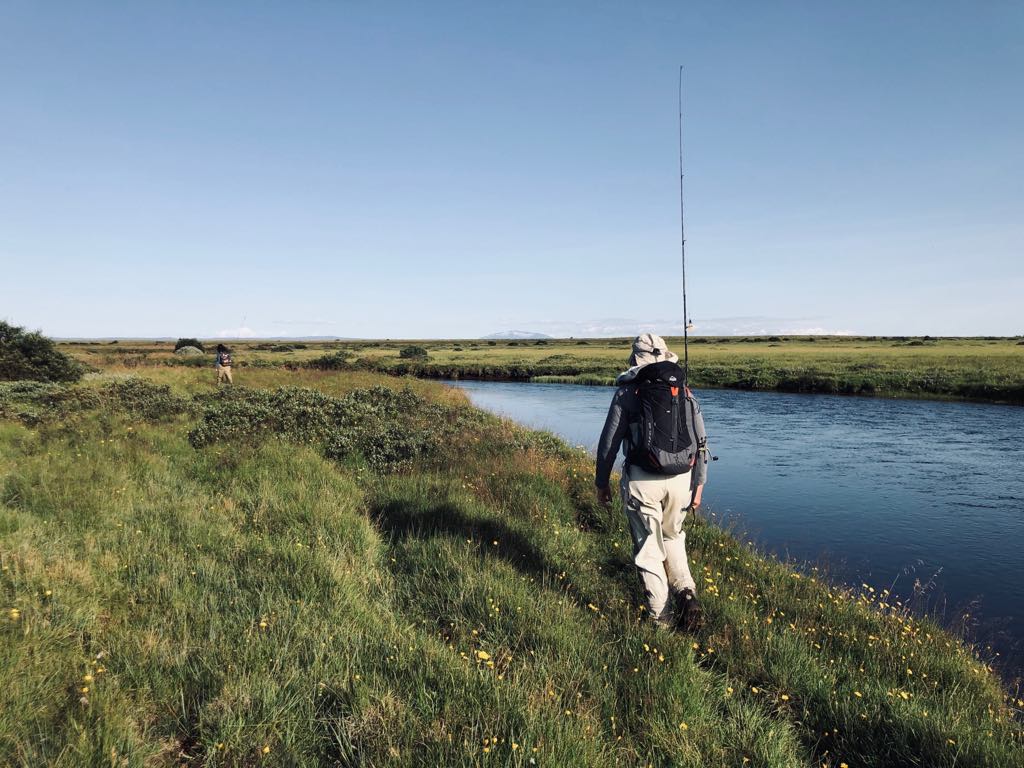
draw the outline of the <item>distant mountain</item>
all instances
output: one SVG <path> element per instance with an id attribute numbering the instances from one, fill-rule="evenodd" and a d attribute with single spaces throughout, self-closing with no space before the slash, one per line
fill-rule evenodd
<path id="1" fill-rule="evenodd" d="M 549 335 L 537 332 L 514 330 L 510 330 L 502 332 L 491 334 L 483 337 L 484 340 L 513 340 L 536 339 L 549 339 L 554 338 Z"/>
<path id="2" fill-rule="evenodd" d="M 242 341 L 246 342 L 265 341 L 361 341 L 366 339 L 351 337 L 341 337 L 333 335 L 314 335 L 310 336 L 203 336 L 194 337 L 206 341 Z M 110 336 L 108 337 L 53 337 L 53 341 L 64 342 L 96 342 L 125 341 L 174 342 L 178 337 L 162 337 Z"/>

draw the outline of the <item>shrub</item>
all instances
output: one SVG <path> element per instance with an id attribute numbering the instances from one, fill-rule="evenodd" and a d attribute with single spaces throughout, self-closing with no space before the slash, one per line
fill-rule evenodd
<path id="1" fill-rule="evenodd" d="M 130 378 L 111 382 L 99 388 L 32 381 L 13 382 L 0 384 L 0 417 L 13 416 L 33 425 L 52 419 L 64 419 L 75 413 L 107 407 L 113 411 L 148 420 L 162 420 L 190 410 L 192 406 L 189 400 L 172 394 L 170 387 L 151 383 L 141 379 Z"/>
<path id="2" fill-rule="evenodd" d="M 179 338 L 175 344 L 175 352 L 184 347 L 194 347 L 205 353 L 205 347 L 200 340 L 193 338 Z"/>
<path id="3" fill-rule="evenodd" d="M 313 359 L 306 362 L 305 366 L 309 368 L 323 370 L 337 370 L 349 367 L 348 360 L 352 357 L 352 353 L 342 350 L 326 354 L 318 358 Z"/>
<path id="4" fill-rule="evenodd" d="M 399 355 L 400 358 L 404 359 L 425 360 L 429 358 L 428 352 L 425 348 L 418 346 L 409 346 L 401 349 Z"/>
<path id="5" fill-rule="evenodd" d="M 260 351 L 283 352 L 291 352 L 299 348 L 305 348 L 305 345 L 282 344 L 268 343 L 261 343 L 252 347 L 253 350 Z"/>
<path id="6" fill-rule="evenodd" d="M 190 401 L 173 394 L 169 386 L 154 384 L 142 379 L 130 378 L 109 383 L 99 391 L 104 401 L 119 411 L 148 420 L 163 420 L 188 411 L 192 407 Z"/>
<path id="7" fill-rule="evenodd" d="M 319 444 L 327 457 L 338 460 L 361 458 L 375 472 L 406 468 L 414 459 L 435 456 L 464 421 L 463 414 L 454 408 L 428 402 L 408 389 L 397 391 L 380 386 L 354 391 L 342 398 L 330 397 L 315 390 L 290 387 L 270 391 L 239 388 L 226 389 L 204 398 L 205 407 L 200 423 L 188 435 L 193 447 L 200 448 L 222 441 L 256 442 L 271 438 L 280 438 L 304 444 Z"/>
<path id="8" fill-rule="evenodd" d="M 0 321 L 0 380 L 5 381 L 28 380 L 51 382 L 69 382 L 78 381 L 85 372 L 86 366 L 59 351 L 53 341 L 37 332 L 27 333 L 22 328 Z"/>

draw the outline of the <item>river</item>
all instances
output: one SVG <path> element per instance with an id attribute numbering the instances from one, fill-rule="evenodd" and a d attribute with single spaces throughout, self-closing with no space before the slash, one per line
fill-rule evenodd
<path id="1" fill-rule="evenodd" d="M 706 512 L 765 550 L 802 564 L 823 566 L 835 581 L 890 589 L 937 615 L 948 626 L 960 626 L 966 612 L 968 633 L 1009 677 L 1024 674 L 1024 587 L 1017 578 L 1024 538 L 1024 408 L 995 405 L 711 390 L 696 392 L 705 416 L 712 452 L 721 459 L 711 465 L 704 497 Z M 612 396 L 612 388 L 551 384 L 462 381 L 450 383 L 465 390 L 476 405 L 535 428 L 549 430 L 593 452 Z"/>

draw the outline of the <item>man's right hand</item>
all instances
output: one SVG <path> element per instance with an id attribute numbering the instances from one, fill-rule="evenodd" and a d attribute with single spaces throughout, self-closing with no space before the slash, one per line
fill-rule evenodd
<path id="1" fill-rule="evenodd" d="M 691 504 L 691 508 L 695 510 L 701 506 L 702 500 L 703 485 L 698 485 L 695 490 L 693 496 Z"/>
<path id="2" fill-rule="evenodd" d="M 609 486 L 596 488 L 596 497 L 599 504 L 607 506 L 611 504 L 612 499 L 611 494 L 611 490 Z"/>

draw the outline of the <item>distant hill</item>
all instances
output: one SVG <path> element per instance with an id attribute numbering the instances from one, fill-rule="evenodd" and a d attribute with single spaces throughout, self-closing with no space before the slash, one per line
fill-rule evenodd
<path id="1" fill-rule="evenodd" d="M 482 337 L 486 340 L 511 340 L 534 339 L 551 339 L 552 337 L 546 334 L 536 332 L 516 330 L 510 330 L 507 331 L 495 333 Z"/>

